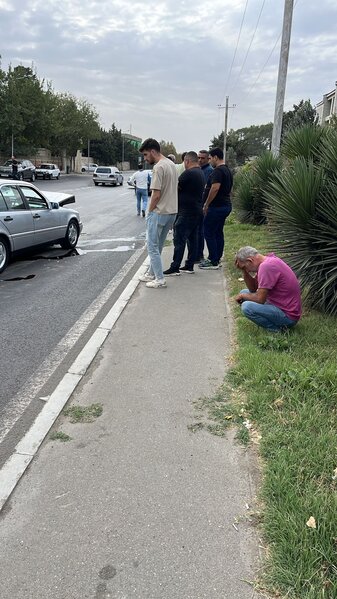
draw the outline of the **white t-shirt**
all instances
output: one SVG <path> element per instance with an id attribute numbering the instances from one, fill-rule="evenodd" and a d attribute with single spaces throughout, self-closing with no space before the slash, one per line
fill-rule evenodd
<path id="1" fill-rule="evenodd" d="M 133 174 L 133 179 L 136 183 L 136 187 L 140 189 L 147 189 L 148 183 L 148 171 L 146 170 L 140 170 Z"/>

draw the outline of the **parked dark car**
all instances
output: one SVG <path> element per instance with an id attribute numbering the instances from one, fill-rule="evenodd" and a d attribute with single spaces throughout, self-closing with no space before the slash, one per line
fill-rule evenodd
<path id="1" fill-rule="evenodd" d="M 22 160 L 17 160 L 17 165 L 18 169 L 16 178 L 19 180 L 28 180 L 34 182 L 36 177 L 35 171 L 35 167 L 31 161 L 26 159 Z M 5 164 L 0 167 L 0 178 L 3 177 L 8 178 L 12 178 L 12 160 L 7 160 Z"/>

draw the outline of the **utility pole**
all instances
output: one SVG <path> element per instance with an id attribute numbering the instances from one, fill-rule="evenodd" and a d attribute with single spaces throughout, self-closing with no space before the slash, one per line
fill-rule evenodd
<path id="1" fill-rule="evenodd" d="M 236 104 L 231 105 L 233 106 L 229 106 L 229 96 L 226 96 L 226 99 L 225 106 L 219 105 L 218 106 L 219 109 L 225 109 L 224 118 L 224 137 L 223 146 L 224 160 L 226 163 L 226 147 L 227 139 L 228 119 L 228 114 L 229 108 L 235 108 Z"/>
<path id="2" fill-rule="evenodd" d="M 281 46 L 279 66 L 277 87 L 275 107 L 274 122 L 272 138 L 271 150 L 274 156 L 278 156 L 280 148 L 284 103 L 288 65 L 291 31 L 293 11 L 294 0 L 285 0 L 283 25 Z"/>

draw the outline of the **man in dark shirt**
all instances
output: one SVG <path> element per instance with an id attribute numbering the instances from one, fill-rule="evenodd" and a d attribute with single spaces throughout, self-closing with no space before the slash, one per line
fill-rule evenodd
<path id="1" fill-rule="evenodd" d="M 213 168 L 209 162 L 209 150 L 200 150 L 198 153 L 198 162 L 205 179 L 205 184 L 206 186 L 209 177 L 213 170 Z M 204 260 L 204 224 L 203 226 L 204 216 L 201 212 L 198 228 L 198 243 L 196 259 L 197 262 L 200 262 Z"/>
<path id="2" fill-rule="evenodd" d="M 202 197 L 204 189 L 204 177 L 198 164 L 198 158 L 195 152 L 191 151 L 186 153 L 184 160 L 185 170 L 180 176 L 178 180 L 178 213 L 174 225 L 174 249 L 173 260 L 169 269 L 164 272 L 164 276 L 179 276 L 180 272 L 193 274 L 194 262 L 196 257 L 197 245 L 197 235 L 199 219 L 202 212 Z M 188 254 L 184 267 L 180 266 L 182 261 L 185 249 L 186 243 L 188 248 Z"/>
<path id="3" fill-rule="evenodd" d="M 221 148 L 215 148 L 210 151 L 210 161 L 211 165 L 214 169 L 208 179 L 203 196 L 204 202 L 203 210 L 204 216 L 204 234 L 209 254 L 208 259 L 200 263 L 199 267 L 203 269 L 215 270 L 219 268 L 219 263 L 222 257 L 224 248 L 224 225 L 226 220 L 232 209 L 231 198 L 230 194 L 232 189 L 233 181 L 232 175 L 229 169 L 225 164 L 223 158 L 223 152 Z"/>

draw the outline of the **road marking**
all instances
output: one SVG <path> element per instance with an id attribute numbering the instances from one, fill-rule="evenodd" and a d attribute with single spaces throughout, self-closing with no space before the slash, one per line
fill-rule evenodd
<path id="1" fill-rule="evenodd" d="M 66 355 L 90 325 L 92 321 L 111 296 L 112 294 L 140 257 L 145 248 L 140 248 L 132 255 L 122 268 L 99 295 L 91 304 L 49 355 L 43 362 L 37 372 L 28 379 L 25 384 L 23 389 L 18 392 L 7 404 L 3 412 L 0 428 L 0 444 L 24 412 L 30 403 L 40 392 L 42 388 L 50 377 L 61 363 Z"/>
<path id="2" fill-rule="evenodd" d="M 139 276 L 145 273 L 148 265 L 148 259 L 146 259 L 124 290 L 107 315 L 102 321 L 77 357 L 44 406 L 28 431 L 16 446 L 14 452 L 6 462 L 0 472 L 0 512 L 30 463 L 36 454 L 40 446 L 50 429 L 86 372 L 88 368 L 102 346 L 108 335 L 139 285 Z"/>

